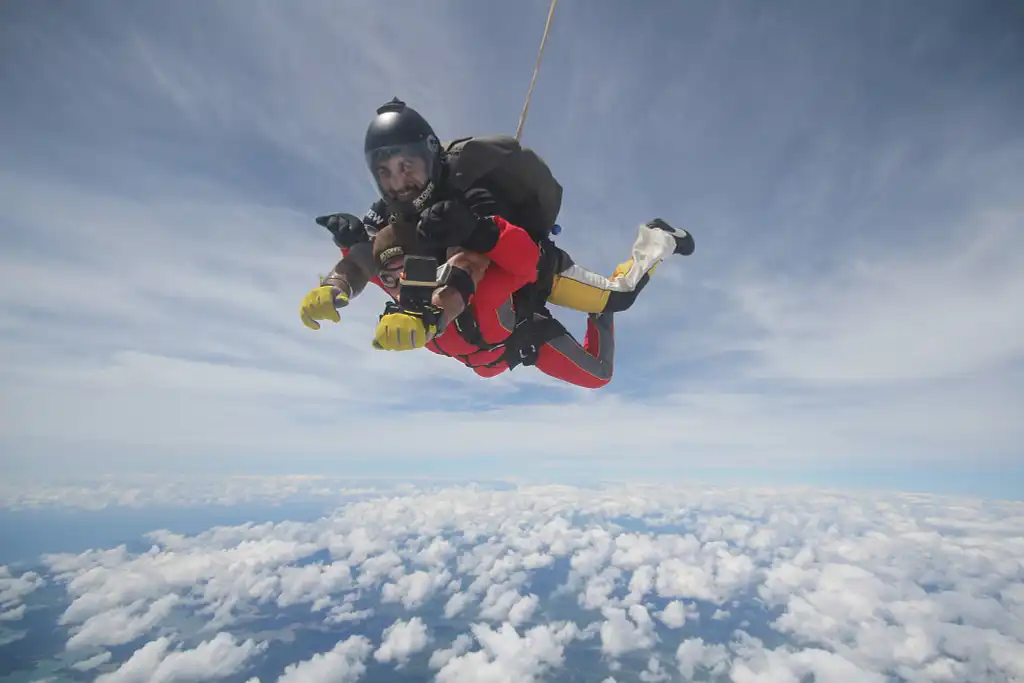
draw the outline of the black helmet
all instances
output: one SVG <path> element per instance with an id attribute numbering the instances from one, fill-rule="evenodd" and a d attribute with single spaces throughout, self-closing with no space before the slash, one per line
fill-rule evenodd
<path id="1" fill-rule="evenodd" d="M 376 110 L 377 115 L 371 122 L 365 135 L 364 152 L 367 165 L 378 191 L 393 212 L 418 214 L 428 205 L 441 176 L 443 164 L 440 142 L 428 122 L 417 112 L 396 97 Z"/>

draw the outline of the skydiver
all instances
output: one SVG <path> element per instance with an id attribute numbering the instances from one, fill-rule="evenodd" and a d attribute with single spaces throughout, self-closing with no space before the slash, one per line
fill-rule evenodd
<path id="1" fill-rule="evenodd" d="M 497 217 L 501 230 L 496 247 L 483 253 L 453 247 L 447 264 L 448 272 L 465 274 L 450 279 L 431 291 L 430 301 L 440 315 L 424 316 L 415 307 L 404 316 L 383 316 L 375 334 L 375 346 L 396 350 L 424 347 L 438 354 L 454 357 L 482 377 L 493 377 L 522 361 L 520 348 L 509 354 L 508 339 L 514 339 L 517 319 L 516 293 L 536 281 L 540 249 L 524 230 Z M 595 319 L 582 345 L 555 320 L 537 323 L 550 326 L 550 332 L 531 354 L 532 365 L 547 375 L 581 387 L 598 388 L 608 383 L 612 377 L 614 348 L 612 312 L 591 315 Z M 388 225 L 377 233 L 373 246 L 374 259 L 382 285 L 395 301 L 399 300 L 404 286 L 398 279 L 408 267 L 407 254 L 415 252 L 415 232 Z M 472 342 L 465 338 L 465 321 L 470 318 L 480 337 Z"/>
<path id="2" fill-rule="evenodd" d="M 343 257 L 324 281 L 304 298 L 300 311 L 304 325 L 318 330 L 317 320 L 340 321 L 338 312 L 371 281 L 382 287 L 373 258 L 373 238 L 385 225 L 414 225 L 419 247 L 445 258 L 452 247 L 484 253 L 495 246 L 500 229 L 494 217 L 501 217 L 510 225 L 526 229 L 538 242 L 540 253 L 537 278 L 517 292 L 517 309 L 524 331 L 509 352 L 519 353 L 519 359 L 511 358 L 511 365 L 535 362 L 537 349 L 546 342 L 568 334 L 547 311 L 545 304 L 553 304 L 588 313 L 588 340 L 612 331 L 611 314 L 629 308 L 659 262 L 669 255 L 693 253 L 693 236 L 658 219 L 640 226 L 631 258 L 617 267 L 610 279 L 582 268 L 548 238 L 536 219 L 545 207 L 551 220 L 551 208 L 539 202 L 525 206 L 509 201 L 509 192 L 498 191 L 499 168 L 463 188 L 455 185 L 462 171 L 452 172 L 451 144 L 444 152 L 430 125 L 416 112 L 396 99 L 381 107 L 367 130 L 364 149 L 368 166 L 380 195 L 361 220 L 349 214 L 334 214 L 318 218 L 342 250 Z M 378 329 L 414 330 L 421 341 L 427 336 L 423 321 L 407 311 L 395 310 L 383 316 Z M 556 195 L 545 186 L 535 194 L 555 199 L 554 213 L 560 204 L 561 188 L 547 173 Z M 471 325 L 461 335 L 466 342 L 480 347 L 480 330 Z M 386 335 L 376 343 L 379 348 L 396 350 L 406 348 Z M 539 175 L 535 172 L 525 178 L 527 185 Z M 463 169 L 470 162 L 457 158 Z"/>

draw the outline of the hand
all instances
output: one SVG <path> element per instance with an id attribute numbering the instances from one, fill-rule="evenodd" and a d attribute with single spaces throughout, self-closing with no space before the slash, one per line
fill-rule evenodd
<path id="1" fill-rule="evenodd" d="M 424 347 L 437 333 L 437 327 L 435 323 L 429 322 L 419 313 L 408 311 L 399 311 L 382 315 L 376 329 L 373 347 L 379 350 L 388 350 L 392 351 L 411 350 Z"/>
<path id="2" fill-rule="evenodd" d="M 445 324 L 455 319 L 465 311 L 468 302 L 461 292 L 451 286 L 443 286 L 434 291 L 431 300 L 431 304 L 436 308 L 442 312 L 442 319 Z"/>
<path id="3" fill-rule="evenodd" d="M 498 228 L 490 218 L 480 218 L 462 201 L 444 200 L 436 203 L 422 212 L 417 227 L 417 234 L 421 241 L 429 247 L 440 247 L 445 248 L 461 246 L 473 251 L 484 252 L 492 250 L 498 239 Z"/>
<path id="4" fill-rule="evenodd" d="M 470 273 L 475 286 L 478 286 L 491 262 L 491 259 L 475 251 L 467 251 L 461 248 L 452 248 L 448 250 L 448 263 Z"/>
<path id="5" fill-rule="evenodd" d="M 340 248 L 349 248 L 357 243 L 368 241 L 369 239 L 365 226 L 359 218 L 351 214 L 345 213 L 335 213 L 315 218 L 316 222 L 330 232 L 336 245 Z"/>
<path id="6" fill-rule="evenodd" d="M 340 316 L 336 310 L 348 305 L 348 296 L 338 288 L 324 285 L 311 290 L 303 299 L 300 309 L 300 316 L 304 325 L 311 329 L 316 330 L 321 329 L 318 320 L 330 320 L 336 323 L 340 322 Z"/>

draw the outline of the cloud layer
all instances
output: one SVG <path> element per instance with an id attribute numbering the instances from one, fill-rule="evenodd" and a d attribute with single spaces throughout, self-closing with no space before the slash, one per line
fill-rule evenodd
<path id="1" fill-rule="evenodd" d="M 347 504 L 319 521 L 216 527 L 192 536 L 154 530 L 141 553 L 120 547 L 46 556 L 37 575 L 4 572 L 4 610 L 18 609 L 45 580 L 63 588 L 68 602 L 60 617 L 68 665 L 99 672 L 103 681 L 214 679 L 234 675 L 256 676 L 261 681 L 358 681 L 374 667 L 396 667 L 443 680 L 542 681 L 577 666 L 603 678 L 655 681 L 698 675 L 721 681 L 796 680 L 811 674 L 818 680 L 996 682 L 1023 676 L 1024 508 L 1019 504 L 905 494 L 851 494 L 814 490 L 535 486 L 502 491 L 462 486 L 386 495 Z M 324 649 L 302 644 L 314 634 L 335 639 Z M 267 656 L 282 664 L 267 671 Z"/>

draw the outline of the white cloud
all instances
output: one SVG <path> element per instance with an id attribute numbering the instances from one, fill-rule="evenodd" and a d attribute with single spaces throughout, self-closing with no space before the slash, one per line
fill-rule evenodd
<path id="1" fill-rule="evenodd" d="M 17 605 L 19 606 L 0 612 L 0 621 L 16 621 L 20 620 L 24 617 L 26 610 L 26 605 Z"/>
<path id="2" fill-rule="evenodd" d="M 410 656 L 425 649 L 429 641 L 428 629 L 420 617 L 414 617 L 407 622 L 400 619 L 383 631 L 381 644 L 374 654 L 374 658 L 381 663 L 393 661 L 403 665 Z"/>
<path id="3" fill-rule="evenodd" d="M 447 540 L 442 538 L 435 538 L 430 544 L 416 555 L 414 559 L 415 563 L 431 567 L 446 563 L 457 552 L 455 547 Z"/>
<path id="4" fill-rule="evenodd" d="M 731 679 L 737 683 L 750 683 L 768 681 L 783 683 L 791 681 L 796 682 L 809 675 L 816 681 L 823 683 L 838 683 L 855 680 L 867 683 L 886 683 L 888 677 L 883 673 L 866 670 L 837 654 L 816 648 L 809 648 L 798 651 L 783 649 L 771 650 L 761 649 L 751 656 L 734 662 L 729 672 Z"/>
<path id="5" fill-rule="evenodd" d="M 583 592 L 579 595 L 579 604 L 586 609 L 599 609 L 610 601 L 609 596 L 614 591 L 617 581 L 623 573 L 615 567 L 608 567 L 595 576 L 591 576 L 586 582 Z"/>
<path id="6" fill-rule="evenodd" d="M 386 583 L 382 588 L 382 601 L 386 603 L 393 602 L 400 602 L 407 609 L 413 610 L 420 607 L 436 592 L 449 582 L 451 575 L 447 570 L 435 573 L 422 571 L 417 571 L 403 576 L 394 583 Z"/>
<path id="7" fill-rule="evenodd" d="M 712 676 L 721 675 L 726 669 L 730 660 L 730 656 L 723 644 L 708 645 L 700 638 L 689 638 L 680 643 L 675 654 L 677 666 L 684 681 L 693 679 L 696 672 L 701 669 L 706 670 Z"/>
<path id="8" fill-rule="evenodd" d="M 445 618 L 452 618 L 460 614 L 472 600 L 472 596 L 465 593 L 454 593 L 445 604 L 444 613 Z"/>
<path id="9" fill-rule="evenodd" d="M 694 604 L 677 600 L 673 600 L 667 604 L 663 611 L 659 612 L 657 615 L 666 626 L 674 629 L 682 627 L 688 619 L 693 620 L 699 620 L 699 613 Z"/>
<path id="10" fill-rule="evenodd" d="M 507 619 L 510 624 L 516 627 L 522 626 L 530 620 L 540 605 L 540 599 L 535 593 L 519 598 L 512 606 L 509 610 Z"/>
<path id="11" fill-rule="evenodd" d="M 458 635 L 448 648 L 435 650 L 431 655 L 428 666 L 432 669 L 439 669 L 445 666 L 452 658 L 460 656 L 469 651 L 473 644 L 474 640 L 472 636 L 466 633 Z"/>
<path id="12" fill-rule="evenodd" d="M 344 602 L 331 606 L 325 620 L 328 623 L 338 624 L 351 621 L 354 622 L 360 621 L 375 614 L 373 609 L 356 609 L 354 602 L 358 597 L 358 593 L 349 593 L 344 596 Z M 314 603 L 314 612 L 321 602 L 325 606 L 333 602 L 332 598 L 322 598 L 316 603 Z"/>
<path id="13" fill-rule="evenodd" d="M 577 636 L 578 630 L 573 623 L 535 626 L 522 635 L 508 623 L 493 630 L 488 625 L 474 624 L 470 629 L 482 649 L 448 659 L 436 674 L 436 683 L 451 683 L 468 680 L 481 681 L 520 681 L 524 683 L 532 683 L 542 680 L 546 672 L 564 665 L 564 647 Z"/>
<path id="14" fill-rule="evenodd" d="M 1024 646 L 1024 595 L 1018 590 L 1024 519 L 1021 503 L 944 498 L 925 495 L 696 487 L 617 486 L 591 489 L 556 486 L 521 486 L 499 491 L 477 487 L 407 488 L 372 499 L 351 501 L 320 520 L 213 528 L 197 535 L 153 532 L 149 549 L 136 553 L 121 547 L 45 557 L 45 570 L 26 581 L 3 571 L 10 596 L 51 580 L 65 589 L 70 602 L 60 621 L 71 627 L 68 648 L 84 649 L 124 643 L 159 628 L 161 636 L 117 670 L 127 681 L 150 675 L 169 657 L 172 634 L 190 610 L 223 640 L 261 613 L 295 605 L 308 606 L 307 616 L 325 625 L 362 621 L 395 602 L 411 613 L 367 645 L 380 662 L 403 663 L 434 639 L 426 600 L 442 596 L 446 621 L 468 630 L 429 655 L 440 681 L 470 676 L 514 676 L 533 681 L 563 661 L 566 647 L 577 640 L 596 639 L 611 674 L 638 656 L 647 663 L 646 678 L 660 680 L 671 657 L 681 673 L 762 677 L 887 675 L 895 670 L 910 682 L 943 675 L 952 683 L 973 683 L 1018 675 L 1017 657 Z M 724 642 L 700 632 L 696 601 L 703 601 L 734 639 Z M 743 633 L 760 618 L 786 640 L 771 649 Z M 427 548 L 448 563 L 431 567 L 418 563 Z M 528 557 L 549 557 L 551 562 L 527 563 Z M 560 586 L 549 581 L 567 571 Z M 355 671 L 367 654 L 345 669 Z"/>
<path id="15" fill-rule="evenodd" d="M 283 567 L 279 573 L 280 591 L 276 603 L 281 607 L 304 602 L 314 602 L 314 611 L 329 604 L 331 595 L 342 591 L 352 586 L 352 578 L 349 566 L 343 562 L 334 562 L 327 565 L 320 563 L 298 567 Z"/>
<path id="16" fill-rule="evenodd" d="M 229 677 L 241 671 L 254 656 L 265 649 L 266 643 L 257 643 L 251 640 L 239 641 L 229 633 L 220 632 L 210 640 L 201 643 L 193 649 L 171 650 L 172 638 L 162 637 L 152 641 L 135 651 L 127 661 L 114 671 L 102 674 L 96 678 L 96 683 L 142 683 L 201 682 Z"/>
<path id="17" fill-rule="evenodd" d="M 7 565 L 0 565 L 0 621 L 18 621 L 25 615 L 25 606 L 21 603 L 26 597 L 46 584 L 46 580 L 36 572 L 26 571 L 16 576 Z"/>
<path id="18" fill-rule="evenodd" d="M 365 660 L 372 650 L 371 642 L 364 636 L 356 635 L 338 642 L 332 650 L 314 655 L 309 659 L 295 664 L 288 665 L 282 675 L 277 679 L 277 683 L 355 683 L 366 670 Z"/>
<path id="19" fill-rule="evenodd" d="M 537 597 L 532 595 L 522 596 L 515 586 L 515 582 L 508 582 L 489 586 L 480 604 L 479 617 L 491 621 L 508 621 L 514 626 L 518 626 L 530 616 L 535 608 L 533 602 Z"/>
<path id="20" fill-rule="evenodd" d="M 660 660 L 653 656 L 648 659 L 648 667 L 638 675 L 640 679 L 643 683 L 656 683 L 663 681 L 670 680 L 671 675 L 668 671 L 664 669 Z"/>
<path id="21" fill-rule="evenodd" d="M 636 650 L 646 650 L 652 648 L 659 640 L 654 631 L 654 623 L 643 605 L 631 605 L 627 610 L 616 608 L 604 608 L 603 613 L 605 620 L 601 626 L 600 634 L 603 652 L 613 658 L 617 658 L 626 653 Z"/>
<path id="22" fill-rule="evenodd" d="M 90 616 L 73 632 L 66 645 L 69 650 L 121 645 L 132 641 L 148 633 L 158 624 L 167 618 L 180 600 L 177 594 L 172 593 L 159 598 L 147 605 L 145 600 L 137 600 L 128 605 L 118 607 Z"/>
<path id="23" fill-rule="evenodd" d="M 108 662 L 112 659 L 112 654 L 109 650 L 75 663 L 71 665 L 71 668 L 77 671 L 87 671 L 92 670 Z"/>

